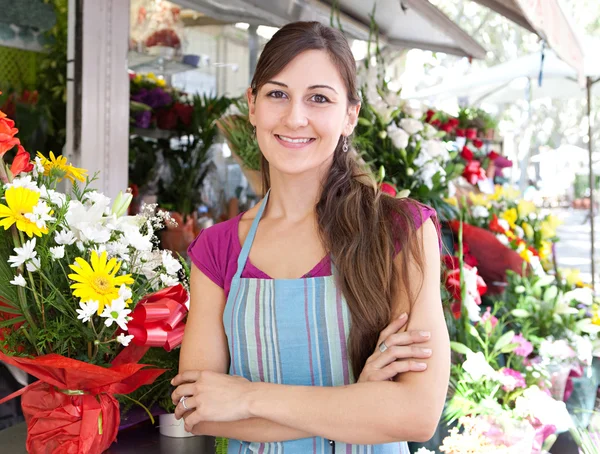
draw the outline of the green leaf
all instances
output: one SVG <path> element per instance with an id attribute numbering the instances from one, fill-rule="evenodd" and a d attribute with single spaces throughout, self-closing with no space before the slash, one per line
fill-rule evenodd
<path id="1" fill-rule="evenodd" d="M 514 336 L 514 331 L 508 331 L 508 332 L 502 335 L 497 341 L 493 348 L 495 351 L 499 351 L 503 349 L 506 345 L 508 345 Z"/>
<path id="2" fill-rule="evenodd" d="M 543 300 L 547 302 L 551 302 L 552 301 L 557 297 L 558 293 L 558 288 L 555 286 L 551 286 L 546 289 L 544 293 Z"/>
<path id="3" fill-rule="evenodd" d="M 458 342 L 451 341 L 450 343 L 451 349 L 459 353 L 466 355 L 469 353 L 473 353 L 472 350 L 463 344 Z"/>
<path id="4" fill-rule="evenodd" d="M 527 311 L 523 309 L 515 309 L 511 311 L 511 313 L 512 315 L 518 318 L 523 318 L 531 316 L 529 315 L 531 314 Z"/>
<path id="5" fill-rule="evenodd" d="M 17 323 L 24 322 L 26 317 L 20 316 L 6 320 L 0 321 L 0 328 L 3 328 L 11 326 Z"/>

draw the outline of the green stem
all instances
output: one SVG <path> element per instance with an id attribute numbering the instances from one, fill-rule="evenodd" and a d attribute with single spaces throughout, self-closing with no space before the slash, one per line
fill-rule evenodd
<path id="1" fill-rule="evenodd" d="M 140 402 L 124 394 L 119 394 L 122 396 L 132 401 L 144 409 L 149 416 L 152 424 L 156 423 L 155 422 L 153 416 L 147 407 L 145 406 Z"/>

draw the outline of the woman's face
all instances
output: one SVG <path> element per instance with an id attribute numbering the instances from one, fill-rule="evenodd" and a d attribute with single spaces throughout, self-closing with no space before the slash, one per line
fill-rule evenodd
<path id="1" fill-rule="evenodd" d="M 337 69 L 325 51 L 311 50 L 300 54 L 295 58 L 278 74 L 260 88 L 255 100 L 248 89 L 250 120 L 255 127 L 258 143 L 263 154 L 269 163 L 271 171 L 276 170 L 284 174 L 300 174 L 321 168 L 331 162 L 335 148 L 341 135 L 347 136 L 351 134 L 357 119 L 360 106 L 349 106 L 346 87 Z"/>

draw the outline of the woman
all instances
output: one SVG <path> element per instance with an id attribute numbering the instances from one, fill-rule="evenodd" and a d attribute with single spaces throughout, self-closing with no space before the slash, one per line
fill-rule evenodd
<path id="1" fill-rule="evenodd" d="M 409 453 L 405 441 L 427 441 L 435 431 L 445 399 L 449 375 L 449 341 L 439 295 L 439 243 L 431 209 L 407 200 L 401 201 L 381 193 L 370 176 L 359 167 L 355 153 L 347 151 L 360 108 L 356 85 L 355 62 L 347 42 L 340 32 L 312 21 L 284 25 L 264 48 L 247 94 L 251 121 L 263 156 L 263 174 L 268 191 L 261 203 L 236 218 L 204 230 L 188 249 L 193 263 L 190 310 L 181 352 L 180 373 L 173 381 L 177 417 L 183 417 L 187 431 L 230 438 L 229 453 L 266 452 L 293 454 L 334 452 Z"/>

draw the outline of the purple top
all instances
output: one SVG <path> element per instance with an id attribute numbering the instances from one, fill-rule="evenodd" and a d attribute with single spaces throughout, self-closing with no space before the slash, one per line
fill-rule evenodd
<path id="1" fill-rule="evenodd" d="M 187 252 L 191 260 L 204 274 L 225 291 L 225 296 L 228 296 L 232 280 L 237 270 L 237 261 L 242 247 L 239 240 L 239 222 L 244 213 L 242 212 L 236 217 L 224 222 L 218 223 L 201 231 L 190 245 Z M 310 271 L 304 277 L 321 277 L 331 275 L 331 262 L 328 254 Z M 415 210 L 413 218 L 417 229 L 428 219 L 437 217 L 434 209 L 428 206 L 419 204 L 419 211 Z M 273 279 L 252 264 L 249 257 L 240 277 L 245 278 Z"/>

